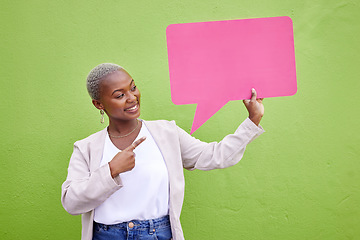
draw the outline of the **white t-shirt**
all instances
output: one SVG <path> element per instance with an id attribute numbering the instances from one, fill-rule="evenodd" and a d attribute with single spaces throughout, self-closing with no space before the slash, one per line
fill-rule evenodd
<path id="1" fill-rule="evenodd" d="M 135 160 L 135 167 L 130 171 L 120 174 L 123 185 L 123 187 L 111 195 L 111 196 L 95 209 L 94 218 L 95 222 L 101 223 L 109 225 L 134 220 L 147 220 L 161 217 L 168 215 L 169 207 L 169 181 L 167 168 L 162 155 L 157 145 L 144 123 L 136 140 L 145 135 L 147 139 L 139 145 L 134 151 L 136 155 Z M 105 141 L 104 150 L 100 166 L 109 163 L 120 150 L 112 142 L 107 134 Z"/>

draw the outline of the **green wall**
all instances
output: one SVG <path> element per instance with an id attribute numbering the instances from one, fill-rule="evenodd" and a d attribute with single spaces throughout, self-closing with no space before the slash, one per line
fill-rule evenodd
<path id="1" fill-rule="evenodd" d="M 360 13 L 359 1 L 351 0 L 294 1 L 270 0 L 177 1 L 173 0 L 133 1 L 47 1 L 41 0 L 18 1 L 2 0 L 0 4 L 1 108 L 1 123 L 0 154 L 1 163 L 0 239 L 80 239 L 80 217 L 67 214 L 60 204 L 61 183 L 65 180 L 73 142 L 101 129 L 99 113 L 92 105 L 85 89 L 85 77 L 92 67 L 102 62 L 114 62 L 124 66 L 135 78 L 142 93 L 142 119 L 175 119 L 186 131 L 190 131 L 195 105 L 176 106 L 171 103 L 165 31 L 168 24 L 179 23 L 278 16 L 289 16 L 293 19 L 298 83 L 298 93 L 291 97 L 265 99 L 265 114 L 262 123 L 267 132 L 250 145 L 242 161 L 232 168 L 207 172 L 185 170 L 186 184 L 185 201 L 181 218 L 186 239 L 265 239 L 269 240 L 290 239 L 360 239 L 360 157 L 359 139 Z M 224 135 L 231 133 L 246 116 L 246 111 L 240 100 L 229 103 L 193 134 L 204 141 L 221 140 Z"/>

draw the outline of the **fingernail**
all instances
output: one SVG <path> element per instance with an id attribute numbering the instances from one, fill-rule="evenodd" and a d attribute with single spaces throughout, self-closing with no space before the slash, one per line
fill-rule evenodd
<path id="1" fill-rule="evenodd" d="M 252 92 L 255 92 L 255 90 L 256 89 L 252 88 Z"/>

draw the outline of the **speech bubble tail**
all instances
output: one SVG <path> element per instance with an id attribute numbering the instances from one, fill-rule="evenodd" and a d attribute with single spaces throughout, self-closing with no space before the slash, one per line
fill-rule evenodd
<path id="1" fill-rule="evenodd" d="M 197 106 L 190 134 L 192 134 L 200 127 L 209 119 L 219 110 L 228 102 L 223 102 L 221 103 L 198 103 Z"/>

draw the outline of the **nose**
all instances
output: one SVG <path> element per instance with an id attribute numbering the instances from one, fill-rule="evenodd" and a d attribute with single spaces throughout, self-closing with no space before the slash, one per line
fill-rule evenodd
<path id="1" fill-rule="evenodd" d="M 127 97 L 128 102 L 132 102 L 137 101 L 137 96 L 133 94 L 129 93 L 128 99 Z"/>

